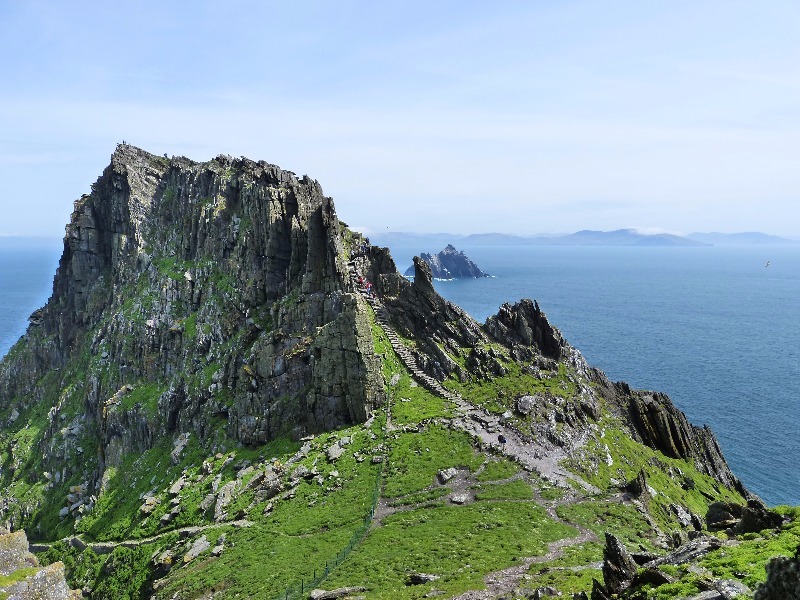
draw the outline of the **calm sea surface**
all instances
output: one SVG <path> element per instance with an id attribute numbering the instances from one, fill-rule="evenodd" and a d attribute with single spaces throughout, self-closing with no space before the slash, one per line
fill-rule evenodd
<path id="1" fill-rule="evenodd" d="M 769 504 L 800 504 L 800 247 L 621 248 L 603 247 L 557 247 L 457 246 L 494 278 L 435 283 L 438 291 L 482 322 L 503 303 L 527 297 L 536 299 L 549 318 L 591 364 L 604 370 L 612 380 L 626 380 L 632 387 L 665 391 L 695 424 L 711 425 L 734 472 Z M 59 243 L 0 238 L 0 356 L 25 332 L 28 315 L 47 300 L 61 248 Z M 401 272 L 410 264 L 414 253 L 437 252 L 441 249 L 395 246 L 391 248 Z"/>
<path id="2" fill-rule="evenodd" d="M 28 323 L 28 316 L 36 309 L 44 305 L 51 294 L 53 279 L 61 253 L 63 244 L 60 240 L 25 239 L 0 237 L 0 357 L 4 356 L 8 350 L 26 330 Z"/>

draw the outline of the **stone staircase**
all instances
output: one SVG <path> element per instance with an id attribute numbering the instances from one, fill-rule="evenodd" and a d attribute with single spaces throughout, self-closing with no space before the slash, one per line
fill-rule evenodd
<path id="1" fill-rule="evenodd" d="M 431 392 L 451 402 L 456 406 L 458 416 L 450 420 L 452 426 L 468 433 L 481 441 L 481 443 L 505 455 L 554 484 L 568 488 L 570 479 L 588 493 L 599 493 L 598 489 L 575 474 L 568 471 L 560 463 L 566 456 L 563 449 L 544 446 L 524 437 L 516 429 L 506 426 L 499 417 L 471 404 L 460 395 L 444 387 L 440 382 L 423 371 L 419 366 L 413 354 L 402 341 L 391 325 L 388 312 L 378 297 L 359 284 L 355 265 L 349 264 L 353 289 L 358 291 L 374 310 L 376 321 L 388 338 L 393 349 L 415 380 Z"/>
<path id="2" fill-rule="evenodd" d="M 374 309 L 376 320 L 388 338 L 393 349 L 407 368 L 416 381 L 433 393 L 457 404 L 464 402 L 460 395 L 445 388 L 439 381 L 422 371 L 412 353 L 403 343 L 390 324 L 388 313 L 378 299 L 373 296 L 366 296 L 367 300 Z"/>
<path id="3" fill-rule="evenodd" d="M 82 597 L 81 591 L 70 590 L 66 582 L 63 563 L 57 562 L 44 567 L 40 566 L 37 558 L 30 552 L 27 537 L 24 531 L 8 532 L 0 527 L 0 598 L 7 600 L 75 600 Z"/>

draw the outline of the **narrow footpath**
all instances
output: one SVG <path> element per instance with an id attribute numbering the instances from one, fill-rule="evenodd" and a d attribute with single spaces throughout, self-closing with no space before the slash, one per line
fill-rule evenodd
<path id="1" fill-rule="evenodd" d="M 412 353 L 404 344 L 391 325 L 389 313 L 377 297 L 358 286 L 355 272 L 350 272 L 354 285 L 374 310 L 376 321 L 387 337 L 393 349 L 415 380 L 429 391 L 454 404 L 457 410 L 457 416 L 449 421 L 452 427 L 468 433 L 488 446 L 516 461 L 525 468 L 538 474 L 544 479 L 560 487 L 571 487 L 569 481 L 574 482 L 588 494 L 601 493 L 598 488 L 562 467 L 559 463 L 567 456 L 563 449 L 555 447 L 545 447 L 525 438 L 515 429 L 500 422 L 500 417 L 470 403 L 457 393 L 447 389 L 436 379 L 422 371 Z M 500 435 L 505 439 L 505 443 L 499 443 Z"/>

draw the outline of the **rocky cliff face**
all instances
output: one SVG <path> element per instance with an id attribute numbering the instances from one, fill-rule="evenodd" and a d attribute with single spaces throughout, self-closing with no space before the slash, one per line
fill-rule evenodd
<path id="1" fill-rule="evenodd" d="M 228 439 L 246 444 L 261 444 L 285 433 L 298 436 L 364 420 L 382 397 L 382 382 L 361 297 L 354 294 L 347 270 L 343 227 L 317 182 L 260 162 L 221 156 L 207 163 L 157 157 L 132 146 L 120 145 L 90 194 L 76 201 L 50 300 L 0 369 L 0 422 L 13 428 L 14 416 L 48 409 L 49 428 L 36 441 L 42 448 L 41 470 L 61 480 L 75 478 L 76 464 L 82 462 L 80 478 L 92 490 L 107 465 L 117 465 L 124 454 L 142 451 L 167 432 L 188 432 L 208 441 L 215 423 L 225 422 Z M 18 468 L 13 459 L 2 466 L 6 475 Z M 10 454 L 23 457 L 24 449 L 18 441 Z"/>

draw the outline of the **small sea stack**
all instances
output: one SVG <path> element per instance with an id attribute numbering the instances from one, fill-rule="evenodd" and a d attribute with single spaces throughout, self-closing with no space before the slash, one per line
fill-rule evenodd
<path id="1" fill-rule="evenodd" d="M 422 253 L 419 257 L 430 266 L 433 277 L 439 279 L 472 278 L 491 277 L 488 273 L 483 272 L 476 264 L 465 255 L 463 251 L 458 251 L 452 244 L 448 244 L 444 249 L 437 254 Z M 405 276 L 414 276 L 414 267 L 413 265 L 404 272 Z"/>

